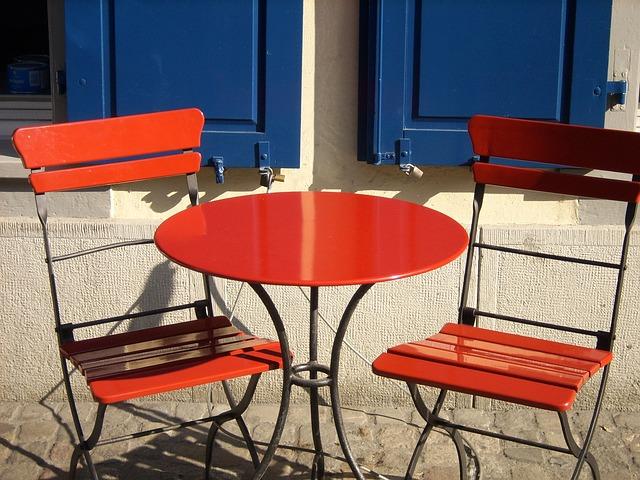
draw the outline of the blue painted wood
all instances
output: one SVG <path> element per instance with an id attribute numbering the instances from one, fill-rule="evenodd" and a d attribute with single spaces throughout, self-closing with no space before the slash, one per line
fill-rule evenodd
<path id="1" fill-rule="evenodd" d="M 456 165 L 467 163 L 473 153 L 465 130 L 467 122 L 472 115 L 481 113 L 600 126 L 604 121 L 611 12 L 611 0 L 495 0 L 491 1 L 461 0 L 446 2 L 438 0 L 362 0 L 361 43 L 368 51 L 361 55 L 361 61 L 374 62 L 374 66 L 361 64 L 361 72 L 367 72 L 368 78 L 359 80 L 368 97 L 360 96 L 360 132 L 359 159 L 378 164 L 400 163 L 394 154 L 398 138 L 409 138 L 412 145 L 412 162 L 417 164 Z M 595 94 L 599 85 L 603 93 Z"/>
<path id="2" fill-rule="evenodd" d="M 566 61 L 563 54 L 565 49 L 566 1 L 528 2 L 524 9 L 521 1 L 493 1 L 488 9 L 488 2 L 454 2 L 422 1 L 419 31 L 418 104 L 418 115 L 422 118 L 470 117 L 476 112 L 497 115 L 507 115 L 540 119 L 560 119 L 561 81 Z"/>
<path id="3" fill-rule="evenodd" d="M 302 0 L 194 0 L 187 2 L 178 0 L 159 2 L 152 0 L 65 0 L 68 91 L 68 114 L 70 120 L 97 118 L 195 106 L 203 110 L 206 119 L 201 150 L 204 165 L 212 164 L 215 158 L 223 158 L 225 167 L 257 167 L 256 144 L 261 141 L 270 141 L 271 167 L 299 167 L 302 22 Z"/>
<path id="4" fill-rule="evenodd" d="M 258 63 L 258 16 L 257 0 L 241 2 L 230 0 L 210 2 L 196 6 L 193 2 L 160 2 L 149 0 L 128 0 L 114 3 L 114 23 L 117 27 L 114 35 L 115 90 L 115 103 L 118 115 L 155 109 L 167 109 L 198 104 L 210 121 L 231 123 L 236 121 L 257 126 Z M 193 49 L 205 47 L 206 56 L 194 54 Z M 169 35 L 150 35 L 148 31 L 172 33 Z M 145 18 L 144 28 L 140 28 L 141 18 Z M 208 91 L 214 91 L 212 95 L 202 95 Z"/>
<path id="5" fill-rule="evenodd" d="M 595 126 L 603 126 L 607 99 L 605 94 L 606 88 L 611 16 L 612 0 L 579 0 L 575 6 L 575 22 L 573 68 L 570 83 L 570 89 L 573 94 L 569 112 L 569 123 L 574 123 Z"/>
<path id="6" fill-rule="evenodd" d="M 111 68 L 111 60 L 108 47 L 110 41 L 109 22 L 110 1 L 106 0 L 98 0 L 85 2 L 81 0 L 65 2 L 65 22 L 66 68 L 68 115 L 69 120 L 96 118 L 104 118 L 111 115 L 111 89 L 103 87 L 109 83 Z"/>

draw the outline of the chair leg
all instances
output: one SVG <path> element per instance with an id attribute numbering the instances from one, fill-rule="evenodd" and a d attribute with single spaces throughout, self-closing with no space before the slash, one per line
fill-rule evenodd
<path id="1" fill-rule="evenodd" d="M 253 440 L 246 424 L 242 416 L 248 407 L 255 392 L 257 384 L 260 378 L 261 374 L 251 376 L 249 383 L 241 400 L 236 402 L 230 389 L 227 382 L 223 382 L 223 387 L 231 409 L 218 415 L 212 420 L 212 424 L 209 430 L 207 438 L 205 456 L 205 480 L 211 479 L 211 469 L 213 457 L 213 448 L 216 436 L 221 426 L 225 423 L 231 420 L 235 420 L 239 427 L 245 442 L 247 448 L 251 456 L 253 465 L 257 469 L 260 464 L 260 460 Z"/>
<path id="2" fill-rule="evenodd" d="M 575 467 L 571 480 L 577 480 L 582 466 L 585 461 L 589 465 L 594 479 L 599 480 L 600 476 L 597 463 L 593 455 L 588 452 L 591 443 L 600 412 L 607 384 L 610 364 L 607 364 L 603 370 L 600 385 L 595 403 L 591 421 L 584 439 L 582 448 L 579 448 L 571 433 L 566 413 L 559 411 L 559 415 L 564 437 L 569 448 L 578 461 Z"/>
<path id="3" fill-rule="evenodd" d="M 205 456 L 205 480 L 211 480 L 210 471 L 212 463 L 212 458 L 213 446 L 215 439 L 215 437 L 220 427 L 218 421 L 214 420 L 209 430 L 207 438 Z"/>
<path id="4" fill-rule="evenodd" d="M 459 430 L 451 428 L 445 428 L 455 445 L 458 457 L 459 467 L 459 474 L 460 480 L 467 480 L 468 476 L 467 471 L 467 457 L 463 440 Z"/>
<path id="5" fill-rule="evenodd" d="M 595 458 L 588 450 L 589 445 L 585 444 L 582 448 L 579 447 L 572 434 L 566 412 L 558 412 L 561 424 L 563 435 L 569 449 L 574 456 L 579 460 L 582 455 L 584 456 L 584 460 L 589 466 L 594 480 L 599 480 L 600 478 L 599 468 Z M 576 480 L 581 470 L 582 462 L 578 462 L 574 470 L 574 472 L 571 478 Z M 592 424 L 596 419 L 592 419 Z"/>
<path id="6" fill-rule="evenodd" d="M 251 436 L 247 426 L 242 416 L 238 415 L 236 418 L 236 421 L 241 431 L 243 437 L 245 441 L 246 446 L 251 456 L 254 469 L 256 469 L 259 467 L 260 461 L 258 453 L 253 440 Z"/>
<path id="7" fill-rule="evenodd" d="M 82 451 L 76 446 L 73 451 L 69 467 L 69 474 L 68 476 L 69 480 L 73 480 L 76 478 L 77 466 L 79 460 L 82 455 Z M 95 468 L 91 462 L 90 470 L 93 478 L 98 478 L 93 475 Z"/>
<path id="8" fill-rule="evenodd" d="M 433 424 L 427 424 L 422 432 L 414 450 L 405 475 L 405 480 L 411 480 L 413 477 L 414 471 L 423 448 L 433 428 Z"/>
<path id="9" fill-rule="evenodd" d="M 102 429 L 107 405 L 103 404 L 99 404 L 93 429 L 89 437 L 85 440 L 78 443 L 74 448 L 70 462 L 69 473 L 69 478 L 73 480 L 76 475 L 78 462 L 81 456 L 84 456 L 85 460 L 93 478 L 97 479 L 99 478 L 96 471 L 90 453 L 97 443 L 99 439 Z M 74 403 L 72 409 L 76 408 Z"/>
<path id="10" fill-rule="evenodd" d="M 433 428 L 432 417 L 438 415 L 441 409 L 447 394 L 447 390 L 441 390 L 432 410 L 430 412 L 423 400 L 416 384 L 407 383 L 414 404 L 419 413 L 427 423 L 417 443 L 408 466 L 407 471 L 405 476 L 405 480 L 412 480 L 417 463 L 423 448 Z M 460 459 L 460 452 L 458 454 Z"/>
<path id="11" fill-rule="evenodd" d="M 81 423 L 79 417 L 71 384 L 69 371 L 66 359 L 60 354 L 61 367 L 63 375 L 63 380 L 72 418 L 76 432 L 78 442 L 75 446 L 70 462 L 69 473 L 69 478 L 73 480 L 76 475 L 78 462 L 81 456 L 84 457 L 87 467 L 93 480 L 99 480 L 90 452 L 97 442 L 101 433 L 106 405 L 99 405 L 93 430 L 89 438 L 85 440 Z"/>

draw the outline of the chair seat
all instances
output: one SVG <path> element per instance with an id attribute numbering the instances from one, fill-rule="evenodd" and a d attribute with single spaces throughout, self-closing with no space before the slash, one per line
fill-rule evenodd
<path id="1" fill-rule="evenodd" d="M 585 382 L 612 359 L 611 352 L 457 324 L 446 324 L 439 333 L 425 340 L 398 345 L 389 349 L 374 361 L 373 370 L 376 374 L 413 383 L 428 385 L 449 390 L 489 397 L 555 411 L 565 411 L 571 408 L 578 392 Z"/>
<path id="2" fill-rule="evenodd" d="M 226 317 L 221 316 L 138 330 L 125 333 L 65 343 L 61 347 L 62 354 L 76 366 L 85 377 L 94 399 L 101 403 L 110 404 L 148 395 L 264 372 L 282 367 L 280 343 L 248 335 L 232 326 Z"/>

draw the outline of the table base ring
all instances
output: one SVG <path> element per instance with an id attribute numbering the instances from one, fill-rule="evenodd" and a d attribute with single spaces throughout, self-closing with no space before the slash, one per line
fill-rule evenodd
<path id="1" fill-rule="evenodd" d="M 316 361 L 312 361 L 305 363 L 296 365 L 291 367 L 291 383 L 299 386 L 311 388 L 316 388 L 333 385 L 333 378 L 330 374 L 330 367 L 319 363 Z M 320 372 L 328 376 L 322 378 L 303 378 L 297 374 L 306 371 L 315 373 Z"/>

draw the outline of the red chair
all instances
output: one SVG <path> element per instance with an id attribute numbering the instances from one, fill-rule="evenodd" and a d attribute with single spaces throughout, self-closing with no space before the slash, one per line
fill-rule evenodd
<path id="1" fill-rule="evenodd" d="M 107 405 L 146 396 L 244 376 L 252 376 L 243 397 L 237 404 L 225 384 L 225 390 L 232 408 L 223 414 L 135 434 L 136 437 L 205 422 L 212 422 L 207 441 L 205 460 L 207 478 L 210 471 L 214 438 L 221 424 L 230 420 L 237 421 L 255 467 L 259 464 L 258 454 L 242 416 L 252 398 L 261 372 L 281 368 L 282 363 L 279 343 L 245 334 L 232 325 L 226 317 L 213 315 L 209 278 L 203 276 L 205 298 L 184 304 L 100 319 L 86 319 L 75 323 L 62 318 L 54 267 L 59 262 L 116 248 L 153 243 L 150 239 L 114 243 L 63 255 L 52 255 L 47 227 L 46 193 L 72 190 L 186 174 L 189 196 L 192 206 L 198 203 L 197 173 L 200 167 L 201 155 L 192 150 L 199 146 L 204 117 L 197 108 L 106 119 L 19 129 L 14 133 L 13 141 L 26 169 L 31 169 L 29 180 L 34 191 L 38 216 L 42 224 L 44 243 L 63 378 L 78 439 L 70 464 L 70 478 L 75 478 L 78 460 L 83 456 L 93 479 L 99 478 L 89 453 L 98 443 Z M 188 309 L 194 310 L 195 320 L 76 341 L 75 330 L 102 324 L 136 320 L 147 316 Z M 70 378 L 70 365 L 80 370 L 98 407 L 95 424 L 89 436 L 85 435 L 78 415 Z"/>
<path id="2" fill-rule="evenodd" d="M 445 324 L 438 334 L 424 340 L 391 347 L 374 361 L 373 370 L 378 375 L 404 381 L 408 384 L 415 406 L 427 423 L 414 450 L 405 478 L 411 478 L 421 451 L 433 427 L 442 427 L 450 434 L 457 448 L 461 478 L 466 479 L 465 451 L 459 431 L 471 432 L 573 455 L 578 459 L 571 479 L 577 479 L 584 461 L 588 463 L 594 478 L 600 478 L 597 462 L 589 450 L 607 384 L 625 271 L 630 235 L 640 197 L 640 134 L 561 124 L 482 116 L 470 119 L 469 129 L 474 151 L 480 158 L 472 167 L 476 184 L 469 244 L 458 321 Z M 618 278 L 612 296 L 612 312 L 608 332 L 566 326 L 552 320 L 534 321 L 469 306 L 467 302 L 474 249 L 489 249 L 507 253 L 600 267 L 602 272 L 613 270 Z M 478 219 L 485 192 L 485 185 L 489 185 L 626 202 L 625 233 L 622 243 L 620 261 L 612 263 L 486 244 L 477 240 Z M 558 447 L 450 422 L 438 416 L 448 390 L 495 399 L 557 412 L 567 447 Z M 566 412 L 571 409 L 582 386 L 602 368 L 601 380 L 590 423 L 582 447 L 578 446 L 571 433 Z M 494 319 L 494 323 L 512 322 L 570 333 L 574 337 L 583 336 L 594 338 L 592 348 L 477 327 L 478 317 Z M 607 179 L 489 163 L 491 157 L 621 172 L 633 175 L 632 181 Z M 418 384 L 440 388 L 434 408 L 429 411 L 420 394 Z"/>

